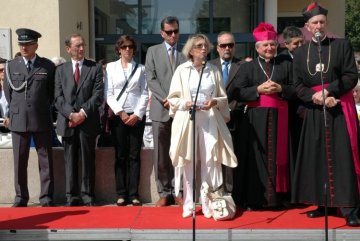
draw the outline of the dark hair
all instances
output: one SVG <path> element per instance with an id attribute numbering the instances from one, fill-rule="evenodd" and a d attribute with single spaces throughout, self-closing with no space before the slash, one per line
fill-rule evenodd
<path id="1" fill-rule="evenodd" d="M 72 38 L 80 37 L 83 41 L 84 42 L 85 42 L 84 38 L 79 34 L 75 33 L 76 34 L 71 34 L 65 38 L 65 46 L 71 47 L 71 42 Z"/>
<path id="2" fill-rule="evenodd" d="M 116 54 L 120 56 L 120 55 L 119 51 L 121 46 L 123 45 L 125 41 L 130 41 L 134 47 L 133 49 L 135 54 L 136 50 L 136 46 L 137 47 L 135 40 L 131 36 L 127 35 L 122 35 L 117 41 L 115 45 L 115 48 Z"/>
<path id="3" fill-rule="evenodd" d="M 0 57 L 0 64 L 6 63 L 7 60 Z"/>
<path id="4" fill-rule="evenodd" d="M 283 36 L 285 43 L 290 43 L 292 38 L 301 37 L 303 37 L 303 35 L 301 31 L 298 27 L 292 26 L 287 26 L 283 31 Z"/>
<path id="5" fill-rule="evenodd" d="M 21 53 L 22 52 L 17 52 L 16 54 L 15 52 L 14 58 L 21 56 L 22 56 Z"/>
<path id="6" fill-rule="evenodd" d="M 103 65 L 107 64 L 107 60 L 104 58 L 100 59 L 96 62 L 98 63 L 102 65 Z"/>
<path id="7" fill-rule="evenodd" d="M 177 23 L 178 27 L 179 25 L 179 21 L 177 17 L 173 16 L 168 16 L 164 18 L 161 22 L 161 30 L 164 30 L 164 25 L 167 24 L 172 24 Z"/>

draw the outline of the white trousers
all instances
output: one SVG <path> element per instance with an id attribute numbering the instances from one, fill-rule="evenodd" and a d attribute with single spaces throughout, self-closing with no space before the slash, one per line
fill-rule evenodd
<path id="1" fill-rule="evenodd" d="M 209 134 L 209 118 L 214 118 L 209 116 L 208 111 L 196 111 L 196 132 L 197 154 L 197 159 L 196 168 L 200 168 L 201 185 L 206 182 L 210 186 L 208 187 L 216 188 L 221 185 L 223 181 L 221 163 L 220 161 L 213 161 L 213 159 L 206 161 L 206 138 L 204 138 L 207 132 Z M 183 212 L 186 213 L 190 213 L 193 208 L 193 190 L 192 186 L 193 174 L 193 163 L 189 163 L 184 166 L 183 179 L 183 195 L 184 199 Z M 200 194 L 200 199 L 202 206 L 202 210 L 203 214 L 210 214 L 209 201 L 205 194 Z"/>

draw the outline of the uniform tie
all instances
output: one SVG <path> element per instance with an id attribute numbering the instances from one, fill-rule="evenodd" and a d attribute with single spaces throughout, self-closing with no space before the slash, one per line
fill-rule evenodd
<path id="1" fill-rule="evenodd" d="M 175 68 L 175 57 L 174 53 L 175 49 L 176 48 L 172 47 L 170 49 L 170 57 L 169 55 L 170 59 L 170 64 L 173 71 Z"/>
<path id="2" fill-rule="evenodd" d="M 31 71 L 31 65 L 32 63 L 30 59 L 27 63 L 27 66 L 26 66 L 28 73 Z"/>
<path id="3" fill-rule="evenodd" d="M 76 84 L 78 85 L 80 80 L 80 74 L 79 65 L 78 61 L 75 65 L 74 79 Z"/>
<path id="4" fill-rule="evenodd" d="M 229 63 L 228 61 L 224 61 L 223 63 L 224 67 L 222 73 L 222 75 L 225 87 L 227 85 L 228 77 L 228 67 Z"/>

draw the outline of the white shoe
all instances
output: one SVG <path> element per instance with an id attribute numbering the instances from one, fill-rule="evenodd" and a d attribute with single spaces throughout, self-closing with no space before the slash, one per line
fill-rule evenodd
<path id="1" fill-rule="evenodd" d="M 183 218 L 187 218 L 192 216 L 192 211 L 183 211 L 182 216 Z"/>
<path id="2" fill-rule="evenodd" d="M 212 218 L 212 214 L 210 212 L 207 212 L 203 213 L 205 218 L 210 219 L 208 218 Z"/>

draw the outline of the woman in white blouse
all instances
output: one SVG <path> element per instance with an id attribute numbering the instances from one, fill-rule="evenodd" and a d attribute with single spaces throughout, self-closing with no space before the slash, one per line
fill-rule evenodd
<path id="1" fill-rule="evenodd" d="M 179 192 L 181 175 L 183 175 L 183 193 L 184 199 L 183 212 L 182 216 L 185 218 L 191 216 L 193 208 L 192 177 L 193 179 L 192 156 L 192 145 L 193 141 L 192 134 L 193 129 L 189 111 L 194 101 L 200 78 L 201 72 L 203 73 L 197 101 L 196 122 L 196 134 L 197 156 L 196 154 L 197 167 L 200 167 L 202 187 L 207 185 L 211 188 L 215 189 L 221 186 L 223 182 L 221 164 L 233 167 L 237 166 L 237 160 L 233 151 L 233 147 L 230 133 L 226 125 L 230 118 L 229 108 L 227 98 L 220 71 L 214 65 L 206 63 L 203 69 L 203 62 L 206 58 L 210 50 L 211 45 L 207 37 L 202 34 L 196 34 L 188 39 L 182 52 L 189 60 L 177 68 L 173 76 L 171 84 L 168 98 L 170 105 L 170 114 L 173 118 L 170 152 L 170 156 L 175 167 L 175 191 Z M 202 212 L 207 219 L 213 216 L 209 205 L 209 201 L 205 194 L 201 194 L 200 199 L 202 203 Z"/>
<path id="2" fill-rule="evenodd" d="M 140 154 L 145 123 L 145 113 L 148 101 L 148 91 L 145 78 L 145 66 L 138 64 L 132 59 L 136 50 L 136 44 L 134 39 L 127 35 L 122 35 L 115 44 L 115 51 L 120 56 L 119 60 L 107 64 L 105 82 L 105 94 L 107 103 L 114 113 L 115 117 L 110 124 L 112 134 L 114 138 L 115 156 L 115 168 L 116 190 L 118 198 L 117 203 L 118 206 L 123 206 L 129 203 L 136 206 L 141 205 L 139 198 L 138 190 L 140 170 Z"/>

